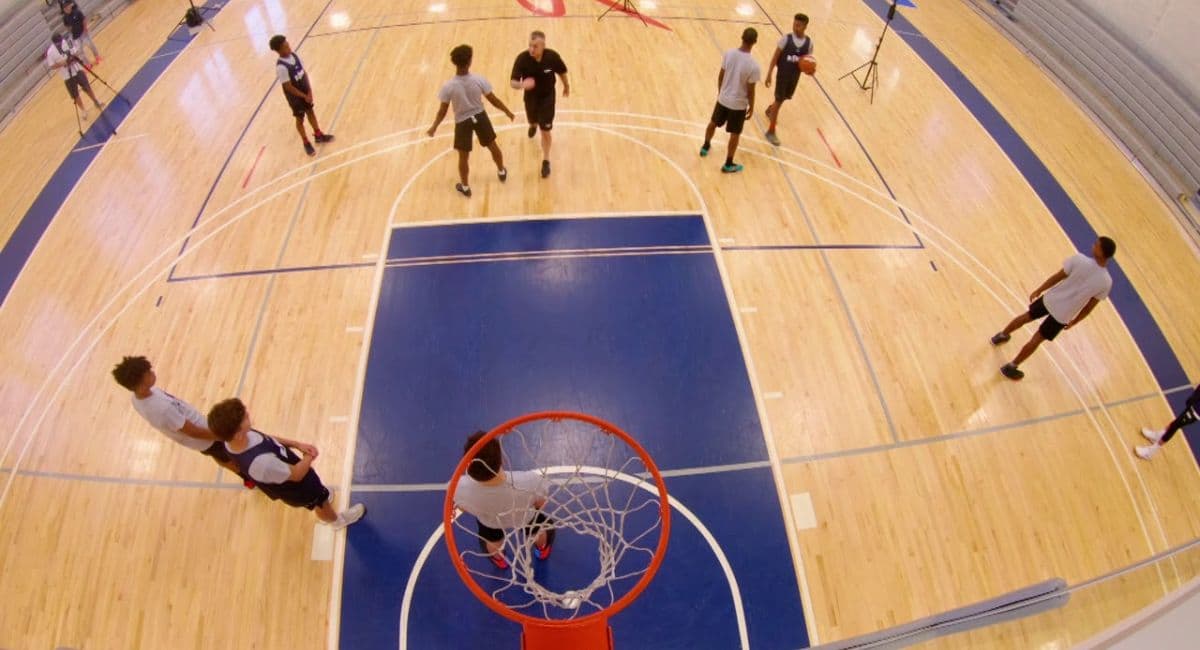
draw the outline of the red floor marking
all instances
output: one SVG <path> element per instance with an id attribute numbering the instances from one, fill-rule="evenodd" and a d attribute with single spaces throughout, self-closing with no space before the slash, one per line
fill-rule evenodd
<path id="1" fill-rule="evenodd" d="M 843 167 L 839 159 L 834 151 L 828 142 L 820 128 L 817 128 L 818 133 L 831 155 L 838 168 Z"/>
<path id="2" fill-rule="evenodd" d="M 248 171 L 241 187 L 244 189 L 246 188 L 251 177 L 266 148 L 266 145 L 263 145 L 260 150 L 254 162 L 251 167 Z"/>

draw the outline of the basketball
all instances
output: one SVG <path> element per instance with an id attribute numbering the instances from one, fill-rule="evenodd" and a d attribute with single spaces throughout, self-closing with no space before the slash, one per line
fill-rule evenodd
<path id="1" fill-rule="evenodd" d="M 802 72 L 809 75 L 813 75 L 817 68 L 817 63 L 815 59 L 812 55 L 806 55 L 801 57 L 798 62 L 798 66 L 801 71 Z"/>

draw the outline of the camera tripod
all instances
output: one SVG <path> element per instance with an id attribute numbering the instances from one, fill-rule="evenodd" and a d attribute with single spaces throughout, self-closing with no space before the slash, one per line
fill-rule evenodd
<path id="1" fill-rule="evenodd" d="M 71 53 L 66 53 L 67 69 L 69 75 L 73 78 L 82 72 L 98 82 L 113 93 L 114 99 L 119 98 L 129 102 L 105 80 L 94 72 L 90 66 L 76 55 Z M 78 132 L 81 137 L 85 136 L 81 125 L 83 121 L 80 111 L 80 104 L 82 100 L 71 97 L 72 105 L 75 111 Z M 104 104 L 94 97 L 94 92 L 89 95 L 98 103 L 97 109 L 102 109 Z M 112 134 L 116 134 L 118 130 L 110 125 Z M 84 88 L 78 88 L 75 93 L 83 92 Z M 81 71 L 72 73 L 73 69 Z"/>
<path id="2" fill-rule="evenodd" d="M 639 18 L 643 23 L 643 25 L 648 26 L 646 19 L 638 10 L 631 0 L 622 0 L 619 2 L 616 0 L 607 0 L 609 6 L 603 11 L 597 19 L 599 21 L 609 13 L 615 9 L 622 11 L 622 12 Z"/>
<path id="3" fill-rule="evenodd" d="M 848 77 L 853 77 L 861 89 L 871 91 L 869 103 L 873 103 L 875 88 L 878 82 L 878 64 L 877 59 L 883 40 L 896 13 L 897 3 L 893 0 L 887 14 L 885 24 L 872 56 L 870 60 L 838 78 L 839 81 Z M 866 68 L 864 75 L 860 81 L 856 73 Z"/>

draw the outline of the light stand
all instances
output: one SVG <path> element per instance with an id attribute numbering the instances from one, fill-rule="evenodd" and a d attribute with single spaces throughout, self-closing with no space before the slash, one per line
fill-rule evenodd
<path id="1" fill-rule="evenodd" d="M 205 17 L 203 12 L 211 10 L 213 8 L 203 7 L 197 7 L 192 0 L 188 0 L 189 7 L 185 12 L 184 16 L 171 31 L 171 35 L 180 27 L 186 27 L 190 36 L 194 36 L 200 31 L 203 26 L 207 26 L 210 30 L 215 31 L 215 28 L 209 20 Z M 170 33 L 167 38 L 170 40 Z"/>
<path id="2" fill-rule="evenodd" d="M 871 90 L 870 101 L 873 105 L 874 92 L 878 81 L 878 66 L 877 59 L 881 45 L 891 23 L 895 16 L 898 4 L 893 0 L 886 16 L 885 24 L 874 51 L 870 60 L 838 78 L 839 81 L 848 77 L 853 77 L 862 90 Z M 864 75 L 860 81 L 856 73 L 866 68 Z"/>
<path id="3" fill-rule="evenodd" d="M 598 21 L 605 17 L 612 10 L 620 8 L 624 13 L 635 16 L 641 20 L 644 26 L 648 26 L 646 19 L 638 10 L 631 0 L 621 0 L 620 3 L 615 0 L 606 0 L 610 3 L 608 7 L 597 19 Z"/>

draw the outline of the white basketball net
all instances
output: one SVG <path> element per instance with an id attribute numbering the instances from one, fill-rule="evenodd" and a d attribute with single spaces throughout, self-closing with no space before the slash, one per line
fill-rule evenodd
<path id="1" fill-rule="evenodd" d="M 513 508 L 500 514 L 507 523 L 502 551 L 511 568 L 502 570 L 492 565 L 476 526 L 476 517 L 463 512 L 454 518 L 460 560 L 483 591 L 515 611 L 548 619 L 571 619 L 606 609 L 631 589 L 650 566 L 662 523 L 658 489 L 640 455 L 620 438 L 586 422 L 566 419 L 531 421 L 499 437 L 503 451 L 503 468 L 505 472 L 533 471 L 541 478 L 546 500 L 541 512 L 553 521 L 555 539 L 552 556 L 545 562 L 537 558 L 535 543 L 538 530 L 515 522 L 530 522 L 537 513 L 526 505 L 539 496 L 531 490 L 512 489 Z M 570 585 L 545 586 L 535 576 L 539 565 L 561 569 L 575 576 Z"/>

